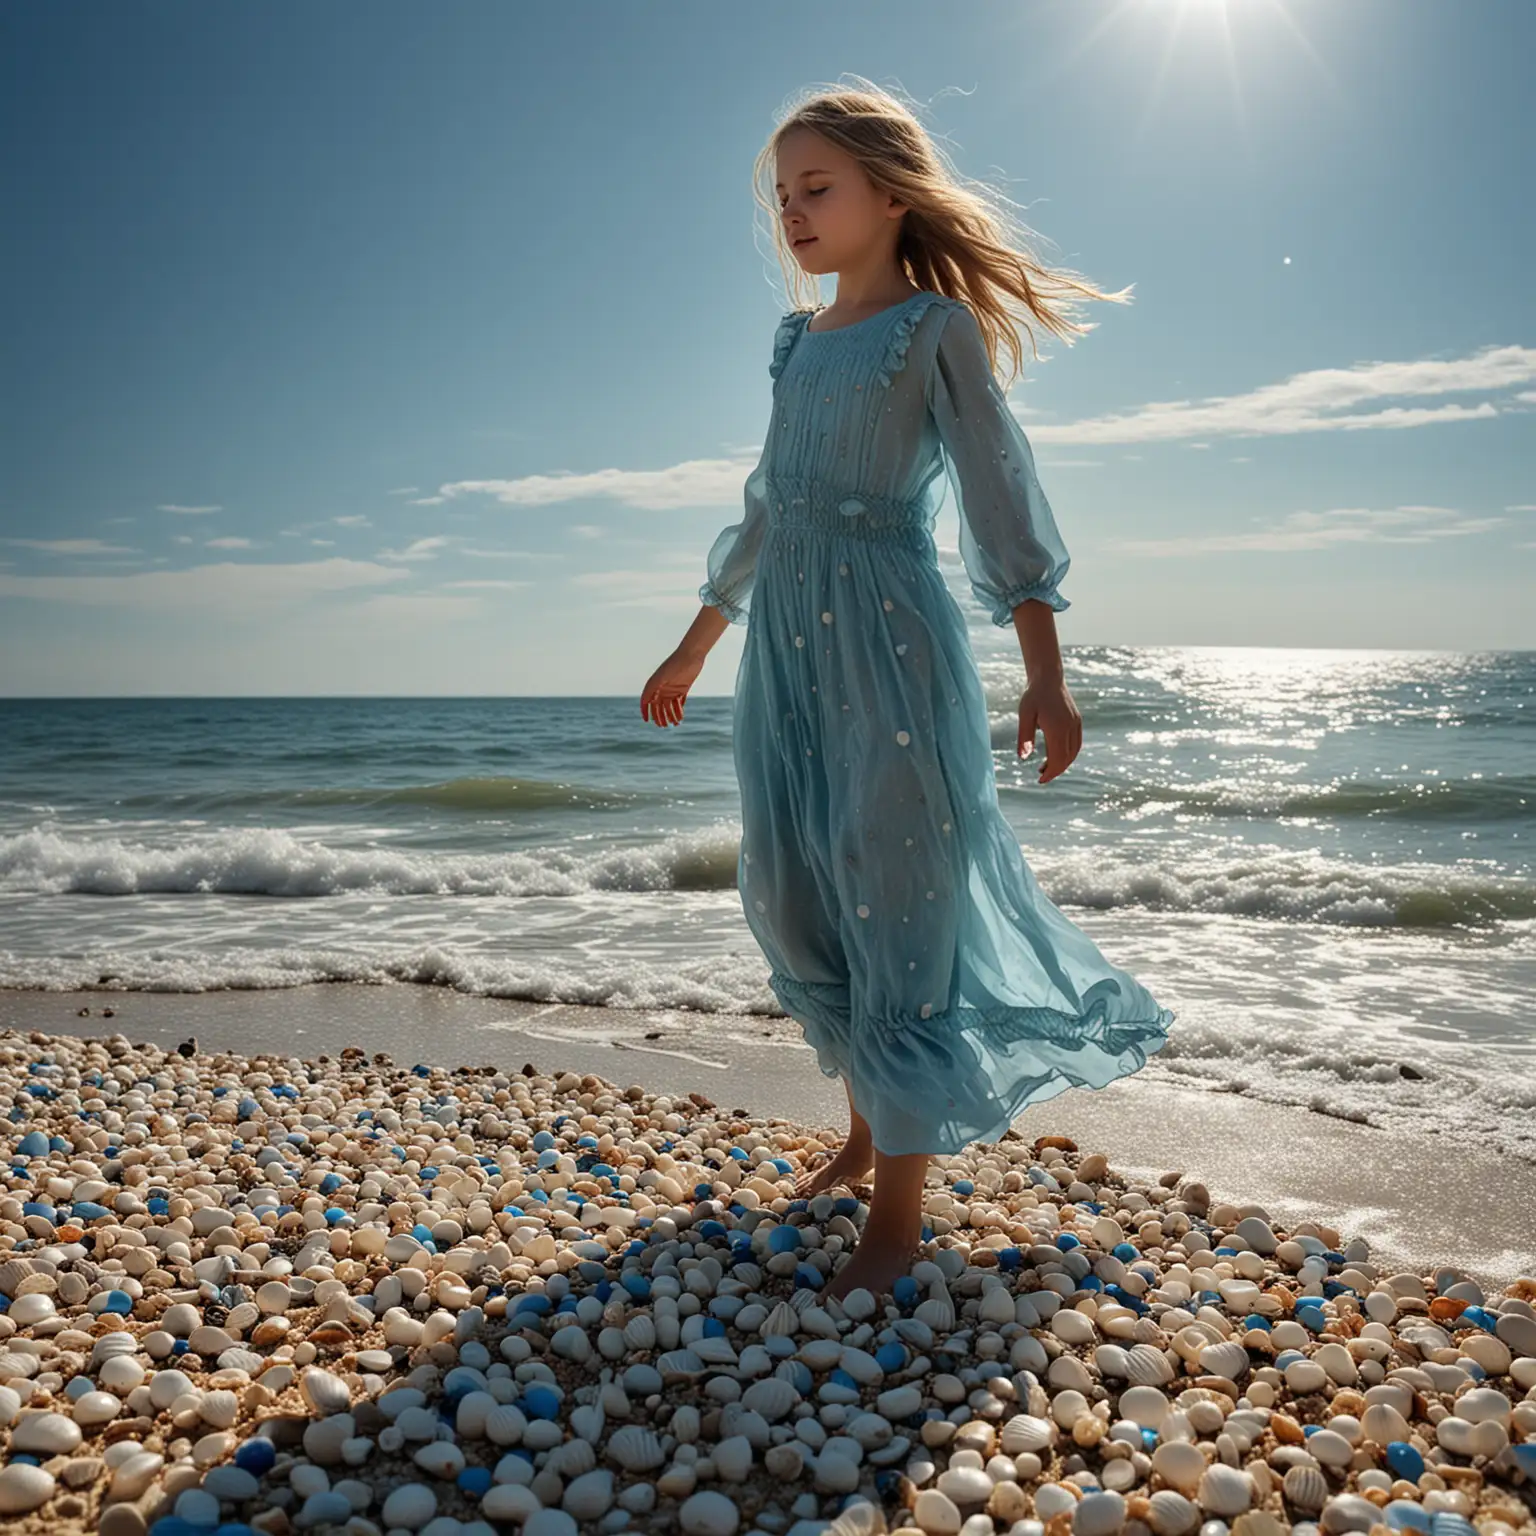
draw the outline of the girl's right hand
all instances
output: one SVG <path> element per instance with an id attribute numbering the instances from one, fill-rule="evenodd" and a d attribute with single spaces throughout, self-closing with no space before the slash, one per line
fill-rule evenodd
<path id="1" fill-rule="evenodd" d="M 679 650 L 674 652 L 656 669 L 643 688 L 640 704 L 642 716 L 660 727 L 681 723 L 685 702 L 689 690 L 701 672 L 704 659 Z"/>

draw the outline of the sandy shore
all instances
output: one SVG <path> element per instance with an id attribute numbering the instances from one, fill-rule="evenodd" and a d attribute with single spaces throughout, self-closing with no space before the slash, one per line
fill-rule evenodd
<path id="1" fill-rule="evenodd" d="M 0 992 L 0 1027 L 87 1036 L 120 1032 L 130 1039 L 169 1047 L 195 1035 L 201 1050 L 284 1051 L 311 1059 L 352 1046 L 388 1054 L 399 1064 L 533 1066 L 542 1073 L 571 1070 L 665 1094 L 700 1092 L 724 1108 L 794 1120 L 810 1129 L 847 1127 L 842 1086 L 822 1076 L 792 1022 L 773 1018 L 658 1014 L 480 998 L 434 987 L 326 985 L 276 991 L 193 994 Z M 1536 1269 L 1536 1166 L 1443 1143 L 1432 1133 L 1418 1138 L 1237 1096 L 1167 1087 L 1141 1075 L 1099 1091 L 1072 1090 L 1026 1111 L 1015 1127 L 1025 1138 L 1061 1133 L 1139 1178 L 1176 1171 L 1205 1182 L 1214 1200 L 1254 1205 L 1284 1225 L 1308 1218 L 1368 1241 L 1379 1265 L 1422 1272 L 1454 1262 L 1491 1292 Z"/>

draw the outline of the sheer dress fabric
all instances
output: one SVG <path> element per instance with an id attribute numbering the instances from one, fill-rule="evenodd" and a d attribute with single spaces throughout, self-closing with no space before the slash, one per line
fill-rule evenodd
<path id="1" fill-rule="evenodd" d="M 782 316 L 772 356 L 773 414 L 761 458 L 744 483 L 744 516 L 713 541 L 699 598 L 747 630 L 734 692 L 733 749 L 743 811 L 738 884 L 747 923 L 769 964 L 771 990 L 803 1030 L 825 1076 L 844 1078 L 882 1153 L 946 1153 L 1000 1138 L 1023 1109 L 1072 1087 L 1100 1088 L 1139 1069 L 1165 1042 L 1175 1015 L 1101 952 L 1042 892 L 999 806 L 986 706 L 965 621 L 937 565 L 933 525 L 947 485 L 958 508 L 961 556 L 972 592 L 994 624 L 1011 627 L 1013 607 L 1029 598 L 1067 609 L 1058 587 L 1071 565 L 1024 436 L 991 369 L 976 317 L 965 304 L 926 290 L 863 321 L 820 333 L 807 328 L 811 310 Z"/>

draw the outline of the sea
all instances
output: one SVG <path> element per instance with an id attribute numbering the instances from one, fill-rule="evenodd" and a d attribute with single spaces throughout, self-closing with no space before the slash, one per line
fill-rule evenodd
<path id="1" fill-rule="evenodd" d="M 729 696 L 693 696 L 679 725 L 661 728 L 643 719 L 637 697 L 0 699 L 0 988 L 156 992 L 288 988 L 319 982 L 449 988 L 493 998 L 586 1004 L 593 1032 L 639 1008 L 704 1041 L 780 1013 L 735 889 L 740 825 Z M 1052 901 L 1177 1015 L 1168 1044 L 1141 1069 L 1149 1078 L 1304 1108 L 1536 1160 L 1536 651 L 1470 653 L 1189 647 L 1065 646 L 1066 680 L 1083 719 L 1083 748 L 1065 773 L 1046 784 L 1014 751 L 1022 669 L 1017 654 L 977 652 L 989 704 L 1000 803 L 1029 863 Z"/>

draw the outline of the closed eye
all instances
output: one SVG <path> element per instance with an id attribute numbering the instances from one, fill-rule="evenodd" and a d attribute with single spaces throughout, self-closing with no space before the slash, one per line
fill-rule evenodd
<path id="1" fill-rule="evenodd" d="M 819 196 L 830 188 L 819 188 L 808 191 L 810 196 Z M 781 201 L 780 205 L 781 209 L 785 206 L 785 201 Z"/>

